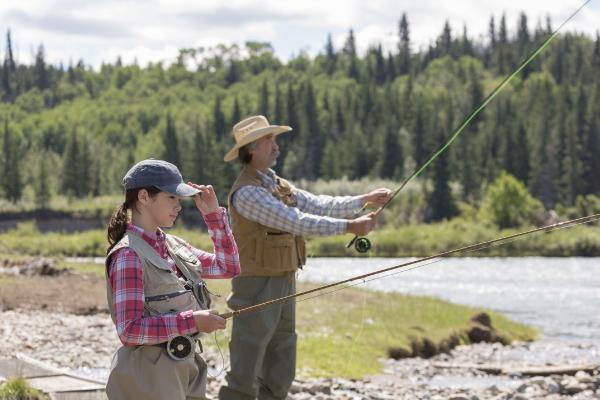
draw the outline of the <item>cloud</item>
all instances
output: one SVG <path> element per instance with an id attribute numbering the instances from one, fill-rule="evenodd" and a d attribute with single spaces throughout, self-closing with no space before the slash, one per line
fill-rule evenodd
<path id="1" fill-rule="evenodd" d="M 100 37 L 106 38 L 119 37 L 127 37 L 133 34 L 127 27 L 112 21 L 104 21 L 86 17 L 73 17 L 68 15 L 52 13 L 41 16 L 32 15 L 20 10 L 13 10 L 4 14 L 3 17 L 10 25 L 14 25 L 26 28 L 32 28 L 39 31 L 60 34 L 68 36 L 76 35 L 77 36 Z"/>
<path id="2" fill-rule="evenodd" d="M 275 23 L 288 23 L 292 21 L 296 22 L 308 18 L 308 15 L 297 12 L 286 13 L 261 9 L 257 9 L 253 7 L 235 8 L 228 6 L 221 6 L 210 10 L 189 12 L 183 11 L 173 15 L 176 20 L 186 22 L 195 28 L 237 28 L 252 24 Z"/>
<path id="3" fill-rule="evenodd" d="M 143 64 L 147 61 L 174 60 L 178 48 L 233 43 L 242 44 L 249 40 L 267 41 L 272 43 L 279 57 L 285 60 L 303 50 L 313 55 L 323 50 L 327 35 L 331 33 L 337 48 L 341 48 L 350 28 L 354 29 L 359 52 L 363 52 L 371 45 L 381 43 L 385 51 L 394 50 L 397 42 L 397 24 L 403 12 L 408 15 L 413 49 L 424 48 L 434 41 L 441 31 L 445 21 L 449 22 L 455 35 L 462 34 L 463 25 L 467 25 L 469 36 L 485 40 L 491 15 L 498 19 L 505 12 L 511 34 L 515 31 L 519 14 L 522 10 L 528 15 L 530 29 L 549 15 L 555 28 L 580 5 L 580 1 L 548 0 L 529 0 L 525 2 L 498 0 L 422 0 L 418 2 L 391 0 L 288 0 L 230 0 L 226 3 L 219 0 L 102 0 L 92 1 L 70 0 L 29 0 L 25 2 L 0 1 L 0 20 L 13 31 L 13 39 L 20 49 L 30 48 L 43 41 L 47 56 L 51 62 L 83 59 L 96 67 L 104 61 L 113 61 L 119 54 L 124 61 L 136 59 Z M 592 2 L 564 29 L 595 35 L 600 17 L 600 6 Z M 21 61 L 27 62 L 31 56 L 21 53 Z"/>

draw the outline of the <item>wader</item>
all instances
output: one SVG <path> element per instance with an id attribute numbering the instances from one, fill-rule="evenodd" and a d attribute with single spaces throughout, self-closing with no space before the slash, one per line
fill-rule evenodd
<path id="1" fill-rule="evenodd" d="M 118 349 L 113 359 L 106 389 L 108 399 L 123 400 L 167 400 L 206 399 L 207 365 L 198 352 L 199 344 L 194 340 L 194 348 L 186 359 L 175 360 L 167 352 L 165 343 L 136 346 L 123 346 Z M 119 249 L 127 247 L 136 252 L 140 259 L 143 267 L 144 291 L 144 316 L 152 316 L 189 310 L 197 311 L 210 307 L 210 301 L 199 273 L 201 267 L 200 262 L 186 246 L 184 241 L 172 235 L 167 235 L 167 249 L 184 277 L 177 277 L 168 264 L 152 247 L 136 234 L 128 232 L 107 256 L 106 265 L 107 295 L 110 313 L 114 323 L 115 317 L 112 302 L 112 290 L 108 276 L 108 268 L 111 256 Z"/>
<path id="2" fill-rule="evenodd" d="M 285 399 L 295 376 L 296 359 L 295 300 L 266 307 L 251 313 L 235 316 L 232 325 L 232 336 L 229 344 L 231 368 L 226 377 L 227 385 L 221 388 L 219 395 L 220 400 L 261 399 Z M 236 211 L 232 203 L 232 195 L 241 187 L 247 185 L 262 186 L 262 182 L 256 170 L 246 166 L 232 187 L 229 197 L 229 211 L 231 216 L 232 228 L 240 254 L 241 274 L 232 280 L 232 292 L 228 299 L 228 306 L 234 310 L 295 293 L 295 273 L 306 261 L 305 241 L 302 237 L 259 224 L 243 217 Z M 277 176 L 277 185 L 272 194 L 289 206 L 295 206 L 292 195 L 293 187 L 286 181 Z"/>

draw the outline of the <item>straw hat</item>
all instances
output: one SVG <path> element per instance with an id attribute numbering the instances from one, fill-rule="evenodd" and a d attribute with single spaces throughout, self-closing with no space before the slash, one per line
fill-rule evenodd
<path id="1" fill-rule="evenodd" d="M 247 118 L 237 123 L 233 128 L 233 133 L 236 143 L 232 149 L 224 156 L 224 161 L 230 161 L 236 159 L 240 148 L 265 136 L 272 134 L 276 136 L 285 132 L 293 130 L 290 126 L 270 125 L 267 119 L 264 116 L 260 115 Z"/>

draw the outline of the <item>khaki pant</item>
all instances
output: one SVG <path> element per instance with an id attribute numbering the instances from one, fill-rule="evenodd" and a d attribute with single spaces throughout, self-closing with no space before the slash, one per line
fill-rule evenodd
<path id="1" fill-rule="evenodd" d="M 193 357 L 186 360 L 178 361 L 171 359 L 166 352 L 165 347 L 145 346 L 124 346 L 118 349 L 113 361 L 106 388 L 107 397 L 111 400 L 195 400 L 206 399 L 207 365 L 198 353 Z"/>
<path id="2" fill-rule="evenodd" d="M 233 317 L 232 336 L 229 344 L 231 368 L 226 377 L 227 385 L 221 388 L 219 395 L 220 400 L 258 399 L 264 400 L 285 399 L 295 376 L 296 351 L 295 314 L 295 299 L 265 307 L 256 311 Z M 232 292 L 227 303 L 231 309 L 237 309 L 295 293 L 295 274 L 291 273 L 282 277 L 255 277 L 237 276 L 232 281 Z"/>

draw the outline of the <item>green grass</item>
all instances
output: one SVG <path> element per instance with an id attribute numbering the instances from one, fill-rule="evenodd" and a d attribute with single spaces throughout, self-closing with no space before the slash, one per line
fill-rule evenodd
<path id="1" fill-rule="evenodd" d="M 386 357 L 389 347 L 410 349 L 411 340 L 427 338 L 436 344 L 454 334 L 466 339 L 461 332 L 468 328 L 470 317 L 482 310 L 453 304 L 433 298 L 379 292 L 356 288 L 349 288 L 333 294 L 299 302 L 297 309 L 298 355 L 298 370 L 301 377 L 334 377 L 357 378 L 381 372 L 380 359 Z M 538 336 L 535 329 L 511 321 L 499 314 L 488 311 L 492 318 L 492 323 L 498 333 L 511 340 L 533 340 Z M 230 287 L 228 281 L 209 281 L 210 289 L 224 296 L 216 302 L 216 309 L 225 310 L 224 301 Z M 228 334 L 218 334 L 219 344 L 223 349 L 227 348 Z M 203 342 L 208 346 L 214 346 L 214 340 L 208 336 Z M 301 283 L 297 290 L 304 290 L 315 285 Z"/>
<path id="2" fill-rule="evenodd" d="M 57 265 L 57 268 L 67 268 L 79 273 L 93 275 L 97 277 L 103 278 L 105 277 L 104 264 L 91 263 L 85 262 L 84 263 L 78 262 L 71 262 L 64 260 L 60 260 Z"/>
<path id="3" fill-rule="evenodd" d="M 32 221 L 19 224 L 16 229 L 10 230 L 0 233 L 0 253 L 15 255 L 37 255 L 58 257 L 63 256 L 100 257 L 105 256 L 108 243 L 106 237 L 106 231 L 101 229 L 72 233 L 55 232 L 41 233 Z M 184 238 L 197 247 L 208 249 L 212 249 L 212 243 L 207 233 L 199 230 L 188 230 L 179 228 L 167 231 Z"/>
<path id="4" fill-rule="evenodd" d="M 414 256 L 425 256 L 508 235 L 531 228 L 499 230 L 490 226 L 459 218 L 450 221 L 433 224 L 419 224 L 377 230 L 368 236 L 373 245 L 372 250 L 363 256 L 393 257 Z M 15 229 L 0 233 L 0 253 L 15 255 L 74 256 L 101 257 L 105 255 L 107 243 L 105 230 L 92 230 L 75 233 L 40 233 L 33 223 L 22 223 Z M 549 233 L 538 233 L 508 244 L 466 254 L 470 256 L 600 256 L 600 227 L 589 225 L 576 227 Z M 351 238 L 351 234 L 342 236 L 310 238 L 308 244 L 308 255 L 314 257 L 362 256 L 353 249 L 346 249 L 346 244 Z M 212 245 L 208 234 L 200 230 L 178 228 L 168 231 L 182 237 L 197 247 L 210 250 Z"/>
<path id="5" fill-rule="evenodd" d="M 105 196 L 89 197 L 79 199 L 62 196 L 53 196 L 46 210 L 67 213 L 77 217 L 98 217 L 104 219 L 111 215 L 114 210 L 123 200 L 123 195 L 103 195 Z M 13 213 L 32 212 L 38 210 L 35 204 L 31 199 L 27 200 L 23 200 L 15 204 L 4 199 L 0 199 L 0 213 Z"/>
<path id="6" fill-rule="evenodd" d="M 534 228 L 528 227 L 501 230 L 482 224 L 457 218 L 451 221 L 433 224 L 422 224 L 377 230 L 368 236 L 372 243 L 372 250 L 362 256 L 396 257 L 413 256 L 426 256 L 501 237 Z M 580 226 L 549 233 L 539 233 L 524 237 L 519 240 L 499 246 L 462 255 L 479 256 L 600 256 L 600 227 L 591 226 Z M 356 251 L 345 247 L 351 236 L 350 235 L 311 239 L 308 247 L 310 256 L 331 257 L 360 256 Z"/>
<path id="7" fill-rule="evenodd" d="M 16 377 L 8 380 L 0 386 L 0 400 L 46 400 L 50 398 L 38 390 L 31 387 L 23 377 Z"/>

